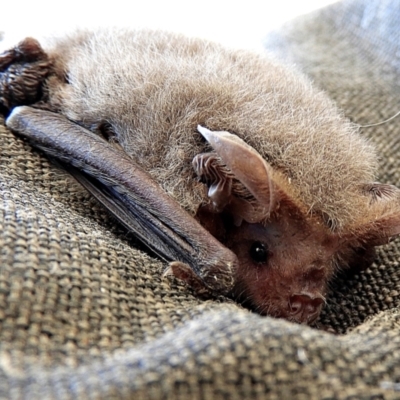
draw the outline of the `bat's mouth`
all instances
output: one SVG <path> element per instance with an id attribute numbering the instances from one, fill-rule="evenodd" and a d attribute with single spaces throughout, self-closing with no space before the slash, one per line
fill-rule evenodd
<path id="1" fill-rule="evenodd" d="M 319 317 L 322 310 L 322 305 L 319 309 L 310 314 L 305 312 L 296 314 L 294 314 L 289 310 L 287 311 L 274 314 L 265 314 L 267 315 L 281 319 L 285 319 L 291 322 L 294 322 L 300 324 L 306 325 L 310 325 L 317 321 Z"/>
<path id="2" fill-rule="evenodd" d="M 313 313 L 312 315 L 307 315 L 309 314 L 304 315 L 304 314 L 299 317 L 295 317 L 293 321 L 298 323 L 301 324 L 311 325 L 312 324 L 319 318 L 322 308 L 322 305 L 319 310 Z"/>

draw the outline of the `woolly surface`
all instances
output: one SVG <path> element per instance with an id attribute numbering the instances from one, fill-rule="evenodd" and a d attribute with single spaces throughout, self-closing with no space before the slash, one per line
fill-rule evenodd
<path id="1" fill-rule="evenodd" d="M 0 179 L 1 191 L 0 210 L 0 397 L 5 398 L 30 398 L 239 399 L 400 398 L 400 312 L 399 263 L 400 241 L 395 241 L 379 251 L 375 265 L 356 276 L 336 278 L 320 323 L 339 331 L 338 335 L 249 313 L 227 299 L 199 300 L 177 281 L 159 278 L 165 265 L 145 252 L 69 177 L 1 126 Z M 392 116 L 399 110 L 398 87 L 398 39 L 391 41 L 385 30 L 400 19 L 398 2 L 367 1 L 338 4 L 325 10 L 293 22 L 271 37 L 268 47 L 291 62 L 295 62 L 332 96 L 355 122 L 366 124 L 378 122 Z M 400 185 L 398 146 L 400 125 L 395 119 L 382 125 L 361 130 L 377 145 L 381 158 L 380 179 Z"/>

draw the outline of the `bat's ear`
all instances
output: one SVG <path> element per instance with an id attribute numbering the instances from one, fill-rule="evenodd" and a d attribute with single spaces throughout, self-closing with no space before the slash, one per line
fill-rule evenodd
<path id="1" fill-rule="evenodd" d="M 359 221 L 351 234 L 354 237 L 365 246 L 376 246 L 388 243 L 391 238 L 400 235 L 400 189 L 394 186 L 380 183 L 372 183 L 364 186 L 362 189 L 366 194 L 369 202 L 369 209 L 368 214 L 363 220 Z"/>
<path id="2" fill-rule="evenodd" d="M 290 203 L 292 208 L 298 208 L 295 202 L 285 189 L 281 178 L 277 180 L 277 175 L 272 168 L 255 149 L 250 146 L 237 136 L 225 131 L 212 131 L 199 125 L 198 130 L 215 150 L 216 154 L 212 153 L 201 154 L 195 157 L 193 161 L 194 168 L 201 180 L 205 181 L 209 187 L 208 195 L 211 200 L 216 211 L 225 210 L 237 218 L 239 224 L 242 219 L 250 223 L 260 222 L 271 214 L 280 202 Z M 242 185 L 256 201 L 249 201 L 245 193 L 240 193 L 240 187 L 235 187 L 235 181 L 239 181 Z"/>

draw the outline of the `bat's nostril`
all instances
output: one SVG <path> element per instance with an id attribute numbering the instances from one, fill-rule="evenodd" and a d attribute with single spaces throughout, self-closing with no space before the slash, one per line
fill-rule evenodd
<path id="1" fill-rule="evenodd" d="M 319 295 L 314 296 L 306 293 L 296 294 L 291 296 L 289 302 L 291 313 L 294 317 L 294 315 L 302 314 L 303 319 L 307 319 L 319 313 L 321 307 L 324 301 L 323 297 Z"/>

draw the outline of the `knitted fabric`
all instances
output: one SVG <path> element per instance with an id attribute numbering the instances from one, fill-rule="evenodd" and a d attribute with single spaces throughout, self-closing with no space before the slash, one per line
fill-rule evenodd
<path id="1" fill-rule="evenodd" d="M 375 264 L 355 275 L 341 274 L 333 281 L 319 325 L 330 330 L 321 330 L 253 314 L 226 298 L 200 299 L 189 289 L 172 278 L 161 278 L 166 265 L 153 256 L 113 220 L 95 200 L 69 176 L 1 125 L 0 135 L 0 397 L 20 399 L 80 398 L 107 399 L 239 399 L 400 398 L 400 268 L 400 241 L 396 240 L 378 250 Z M 354 122 L 367 125 L 387 120 L 399 111 L 400 62 L 399 1 L 355 1 L 339 3 L 294 21 L 266 38 L 266 49 L 290 64 L 294 63 L 332 97 Z M 400 120 L 399 116 L 383 124 L 359 129 L 376 145 L 380 155 L 380 180 L 400 186 Z"/>

